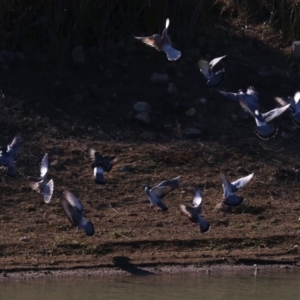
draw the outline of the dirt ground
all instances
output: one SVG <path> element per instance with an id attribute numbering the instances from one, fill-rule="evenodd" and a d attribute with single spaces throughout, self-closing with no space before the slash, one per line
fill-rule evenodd
<path id="1" fill-rule="evenodd" d="M 287 113 L 274 121 L 280 127 L 277 136 L 269 141 L 260 140 L 254 133 L 254 120 L 246 117 L 239 105 L 224 98 L 217 90 L 205 87 L 205 81 L 196 64 L 201 57 L 212 58 L 227 54 L 222 66 L 226 68 L 227 79 L 218 89 L 235 92 L 252 85 L 259 91 L 265 111 L 276 106 L 274 96 L 291 96 L 299 89 L 300 67 L 291 57 L 291 43 L 266 26 L 246 27 L 212 23 L 200 28 L 193 42 L 181 42 L 174 37 L 174 43 L 183 55 L 177 62 L 168 62 L 164 54 L 135 41 L 129 46 L 123 46 L 97 53 L 94 48 L 86 50 L 86 64 L 76 67 L 70 62 L 60 65 L 38 56 L 21 56 L 9 65 L 3 65 L 0 73 L 2 97 L 0 101 L 0 145 L 7 145 L 18 132 L 25 138 L 20 157 L 16 164 L 18 175 L 13 179 L 6 176 L 4 170 L 0 170 L 0 269 L 6 274 L 13 271 L 62 270 L 80 268 L 117 267 L 130 264 L 134 266 L 185 265 L 205 266 L 218 265 L 288 264 L 297 265 L 300 259 L 298 249 L 300 229 L 300 188 L 298 176 L 300 130 L 295 127 Z M 222 200 L 222 189 L 219 175 L 223 171 L 231 181 L 253 172 L 254 178 L 247 187 L 239 192 L 245 203 L 228 215 L 213 210 Z M 96 233 L 92 238 L 82 232 L 75 233 L 62 208 L 61 202 L 63 189 L 68 189 L 82 201 L 87 219 L 93 221 Z M 180 188 L 167 195 L 164 202 L 170 209 L 166 212 L 149 209 L 149 202 L 142 188 L 143 184 L 155 185 L 162 181 L 181 175 L 182 181 Z M 179 203 L 190 205 L 195 186 L 200 186 L 203 196 L 203 215 L 211 224 L 210 233 L 202 235 L 179 210 Z M 38 175 L 41 159 L 47 151 L 50 160 L 49 177 L 53 179 L 55 188 L 50 204 L 45 204 L 41 195 L 31 190 L 26 178 L 30 175 Z M 92 147 L 105 154 L 118 156 L 120 161 L 107 176 L 107 185 L 101 186 L 94 184 L 88 150 Z M 152 107 L 151 124 L 145 125 L 133 118 L 133 103 L 146 100 Z M 152 73 L 167 73 L 179 92 L 173 95 L 168 93 L 168 83 L 154 84 L 150 79 Z M 199 137 L 191 138 L 184 134 L 185 128 L 196 128 L 204 131 Z M 193 108 L 197 111 L 194 116 L 186 116 L 186 110 Z M 198 101 L 202 98 L 208 100 L 204 105 Z"/>

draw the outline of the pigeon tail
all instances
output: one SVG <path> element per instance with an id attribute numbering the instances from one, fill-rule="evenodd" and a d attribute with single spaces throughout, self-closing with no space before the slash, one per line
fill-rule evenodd
<path id="1" fill-rule="evenodd" d="M 200 230 L 201 233 L 207 233 L 210 229 L 210 223 L 205 220 L 204 220 L 200 215 L 198 219 Z"/>
<path id="2" fill-rule="evenodd" d="M 8 166 L 7 169 L 7 175 L 10 177 L 15 177 L 16 175 L 15 171 L 13 166 Z"/>
<path id="3" fill-rule="evenodd" d="M 95 183 L 103 185 L 106 184 L 103 173 L 100 173 L 96 172 L 95 179 Z"/>
<path id="4" fill-rule="evenodd" d="M 164 44 L 166 45 L 163 45 L 162 49 L 165 53 L 166 54 L 169 61 L 174 61 L 180 58 L 181 54 L 181 52 L 175 49 L 170 45 L 168 44 Z"/>
<path id="5" fill-rule="evenodd" d="M 260 137 L 262 139 L 267 140 L 273 137 L 277 134 L 278 129 L 277 126 L 276 126 L 272 124 L 268 124 L 264 126 L 260 126 L 255 128 L 255 132 L 259 138 Z"/>

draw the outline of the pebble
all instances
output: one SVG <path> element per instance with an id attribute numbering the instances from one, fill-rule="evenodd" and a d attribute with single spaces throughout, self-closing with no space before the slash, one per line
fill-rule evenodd
<path id="1" fill-rule="evenodd" d="M 153 74 L 150 78 L 151 81 L 155 83 L 164 83 L 169 82 L 169 76 L 167 74 L 153 73 Z"/>
<path id="2" fill-rule="evenodd" d="M 150 105 L 148 104 L 150 103 L 144 102 L 137 102 L 133 105 L 133 109 L 137 112 L 148 112 L 152 111 L 152 109 Z"/>
<path id="3" fill-rule="evenodd" d="M 177 94 L 178 92 L 178 90 L 176 86 L 171 82 L 170 81 L 168 88 L 168 93 L 171 94 Z"/>
<path id="4" fill-rule="evenodd" d="M 208 102 L 207 99 L 203 98 L 201 98 L 197 100 L 199 101 L 199 102 L 204 105 Z"/>
<path id="5" fill-rule="evenodd" d="M 184 134 L 188 137 L 196 137 L 202 134 L 203 132 L 203 130 L 199 130 L 194 128 L 187 128 L 184 130 Z"/>
<path id="6" fill-rule="evenodd" d="M 151 120 L 149 114 L 146 112 L 144 111 L 140 113 L 135 116 L 135 119 L 139 120 L 141 122 L 146 124 L 150 124 L 151 122 Z"/>
<path id="7" fill-rule="evenodd" d="M 146 140 L 154 140 L 156 136 L 153 132 L 144 131 L 146 132 L 143 132 L 140 136 L 141 139 Z"/>
<path id="8" fill-rule="evenodd" d="M 196 113 L 197 112 L 195 108 L 191 108 L 187 110 L 186 113 L 187 116 L 194 116 Z"/>

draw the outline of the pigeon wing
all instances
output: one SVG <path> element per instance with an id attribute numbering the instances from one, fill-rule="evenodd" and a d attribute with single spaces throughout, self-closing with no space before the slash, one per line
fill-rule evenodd
<path id="1" fill-rule="evenodd" d="M 7 150 L 13 158 L 15 160 L 17 160 L 19 156 L 18 151 L 23 142 L 23 139 L 19 135 L 15 137 L 10 145 L 8 145 Z"/>
<path id="2" fill-rule="evenodd" d="M 199 214 L 201 210 L 202 196 L 200 190 L 201 189 L 196 189 L 194 193 L 194 195 L 192 201 L 193 207 L 199 209 Z"/>
<path id="3" fill-rule="evenodd" d="M 254 173 L 253 173 L 249 175 L 241 178 L 231 183 L 231 185 L 235 188 L 232 188 L 233 192 L 237 191 L 237 190 L 242 188 L 246 186 L 250 181 L 253 177 Z"/>
<path id="4" fill-rule="evenodd" d="M 157 50 L 161 50 L 161 37 L 157 34 L 152 35 L 154 36 L 142 37 L 134 37 L 137 39 L 141 41 L 147 45 L 156 48 Z"/>
<path id="5" fill-rule="evenodd" d="M 165 197 L 169 192 L 173 190 L 174 189 L 170 186 L 157 186 L 153 188 L 152 187 L 151 192 L 159 199 L 161 199 Z"/>
<path id="6" fill-rule="evenodd" d="M 231 194 L 232 194 L 232 186 L 231 184 L 223 174 L 221 174 L 221 180 L 224 193 L 224 197 L 226 197 Z"/>
<path id="7" fill-rule="evenodd" d="M 262 114 L 262 116 L 266 122 L 269 122 L 280 115 L 290 107 L 290 104 L 284 106 L 283 107 L 277 108 L 276 108 L 268 112 Z"/>
<path id="8" fill-rule="evenodd" d="M 62 205 L 65 212 L 70 222 L 75 226 L 79 226 L 81 222 L 82 217 L 82 213 L 75 207 L 72 206 L 66 198 L 62 200 Z"/>
<path id="9" fill-rule="evenodd" d="M 22 145 L 23 141 L 22 137 L 18 135 L 18 136 L 15 137 L 12 142 L 9 146 L 11 148 L 15 151 L 17 151 L 20 147 Z"/>
<path id="10" fill-rule="evenodd" d="M 82 205 L 79 199 L 74 195 L 70 192 L 66 190 L 63 193 L 66 200 L 71 206 L 77 209 L 77 211 L 78 211 L 82 214 L 83 214 L 83 210 L 84 210 Z"/>
<path id="11" fill-rule="evenodd" d="M 256 120 L 257 116 L 250 108 L 244 100 L 240 100 L 239 102 L 242 108 L 254 118 L 255 118 Z"/>
<path id="12" fill-rule="evenodd" d="M 167 186 L 172 188 L 170 189 L 174 189 L 178 187 L 181 181 L 181 179 L 179 175 L 178 177 L 168 180 L 166 180 L 162 182 L 158 185 L 156 186 L 158 187 L 162 187 Z"/>
<path id="13" fill-rule="evenodd" d="M 219 91 L 221 94 L 230 99 L 235 101 L 239 101 L 240 99 L 240 95 L 237 93 L 233 93 L 229 92 Z"/>
<path id="14" fill-rule="evenodd" d="M 45 185 L 44 190 L 44 201 L 45 203 L 49 203 L 53 194 L 54 187 L 54 183 L 52 179 Z"/>
<path id="15" fill-rule="evenodd" d="M 296 105 L 299 103 L 300 97 L 300 92 L 299 91 L 295 93 L 294 97 L 294 101 Z"/>
<path id="16" fill-rule="evenodd" d="M 274 97 L 275 100 L 279 105 L 284 106 L 290 103 L 289 102 L 289 101 L 286 100 L 280 97 Z"/>
<path id="17" fill-rule="evenodd" d="M 216 58 L 211 61 L 210 61 L 209 65 L 211 69 L 212 68 L 217 64 L 224 58 L 226 57 L 226 55 L 221 57 Z"/>
<path id="18" fill-rule="evenodd" d="M 48 170 L 49 163 L 48 160 L 48 154 L 46 153 L 43 158 L 41 163 L 40 172 L 40 176 L 43 177 L 45 176 Z"/>

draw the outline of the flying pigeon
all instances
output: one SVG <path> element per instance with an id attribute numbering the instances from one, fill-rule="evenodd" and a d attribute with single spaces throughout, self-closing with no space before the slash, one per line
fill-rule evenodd
<path id="1" fill-rule="evenodd" d="M 284 105 L 290 104 L 289 109 L 290 110 L 293 122 L 298 126 L 296 127 L 300 127 L 300 93 L 298 90 L 293 97 L 288 97 L 287 100 L 277 97 L 274 99 L 282 106 L 286 106 Z"/>
<path id="2" fill-rule="evenodd" d="M 261 106 L 259 102 L 259 99 L 257 91 L 253 88 L 255 87 L 249 86 L 251 87 L 248 87 L 246 92 L 245 94 L 241 88 L 238 92 L 238 93 L 227 92 L 219 91 L 221 94 L 230 99 L 237 102 L 244 101 L 250 109 L 254 111 L 256 110 L 260 111 L 261 110 Z"/>
<path id="3" fill-rule="evenodd" d="M 278 130 L 277 126 L 267 123 L 269 122 L 280 115 L 290 107 L 290 104 L 284 106 L 279 108 L 276 108 L 270 111 L 265 113 L 261 113 L 257 110 L 253 111 L 247 104 L 245 101 L 240 101 L 240 104 L 244 110 L 250 114 L 251 116 L 255 118 L 256 125 L 255 132 L 261 139 L 269 139 L 275 136 Z"/>
<path id="4" fill-rule="evenodd" d="M 93 149 L 90 149 L 90 155 L 92 162 L 92 167 L 94 171 L 95 183 L 103 185 L 106 184 L 104 177 L 104 172 L 108 172 L 112 169 L 113 165 L 117 163 L 118 162 L 118 158 L 106 156 L 101 155 L 100 153 Z"/>
<path id="5" fill-rule="evenodd" d="M 227 205 L 228 206 L 239 206 L 243 201 L 243 197 L 235 195 L 235 192 L 244 187 L 249 183 L 252 178 L 254 174 L 254 173 L 251 174 L 245 177 L 243 177 L 233 182 L 229 182 L 225 176 L 221 174 L 221 178 L 223 190 L 223 204 Z"/>
<path id="6" fill-rule="evenodd" d="M 216 58 L 209 62 L 205 60 L 200 60 L 198 63 L 198 67 L 200 68 L 200 72 L 202 72 L 202 73 L 207 80 L 206 86 L 211 87 L 215 87 L 222 83 L 225 79 L 225 69 L 218 70 L 215 74 L 213 71 L 213 67 L 217 64 L 224 58 L 226 57 L 226 55 L 221 57 Z"/>
<path id="7" fill-rule="evenodd" d="M 15 168 L 14 163 L 19 157 L 19 149 L 23 142 L 23 140 L 20 136 L 16 136 L 10 145 L 7 145 L 7 146 L 6 150 L 5 147 L 1 147 L 0 152 L 0 166 L 3 166 L 7 168 L 7 175 L 11 177 L 15 177 Z"/>
<path id="8" fill-rule="evenodd" d="M 166 24 L 161 36 L 159 34 L 155 34 L 151 36 L 145 37 L 134 37 L 137 39 L 141 41 L 146 44 L 155 48 L 159 51 L 163 51 L 166 54 L 169 61 L 174 61 L 180 58 L 181 54 L 181 52 L 175 49 L 171 46 L 171 40 L 168 34 L 167 30 L 170 22 L 169 19 L 166 19 Z"/>
<path id="9" fill-rule="evenodd" d="M 161 199 L 162 199 L 170 192 L 174 189 L 178 187 L 181 180 L 180 181 L 180 176 L 177 177 L 173 179 L 169 180 L 167 180 L 162 182 L 158 185 L 152 188 L 144 183 L 143 188 L 148 197 L 150 201 L 150 207 L 154 207 L 156 206 L 160 208 L 164 211 L 168 211 L 168 207 L 162 203 Z"/>
<path id="10" fill-rule="evenodd" d="M 210 227 L 210 223 L 203 219 L 201 215 L 202 207 L 202 197 L 201 193 L 199 189 L 196 189 L 193 196 L 192 203 L 193 207 L 188 207 L 182 204 L 180 206 L 181 211 L 186 215 L 187 215 L 190 221 L 194 223 L 199 224 L 201 234 L 202 233 L 206 233 L 209 231 Z"/>
<path id="11" fill-rule="evenodd" d="M 79 199 L 70 192 L 66 190 L 62 193 L 64 194 L 64 198 L 62 202 L 62 205 L 65 212 L 70 222 L 75 226 L 77 226 L 77 232 L 80 228 L 85 231 L 86 235 L 90 236 L 94 235 L 94 227 L 92 223 L 92 222 L 86 220 L 83 216 L 84 209 Z"/>
<path id="12" fill-rule="evenodd" d="M 40 172 L 40 177 L 38 177 L 30 176 L 26 179 L 31 182 L 30 185 L 33 191 L 34 190 L 35 190 L 39 193 L 43 194 L 45 203 L 49 203 L 51 199 L 53 193 L 54 187 L 54 183 L 52 179 L 47 182 L 47 173 L 49 164 L 48 159 L 48 154 L 46 153 L 43 158 L 41 163 Z"/>

